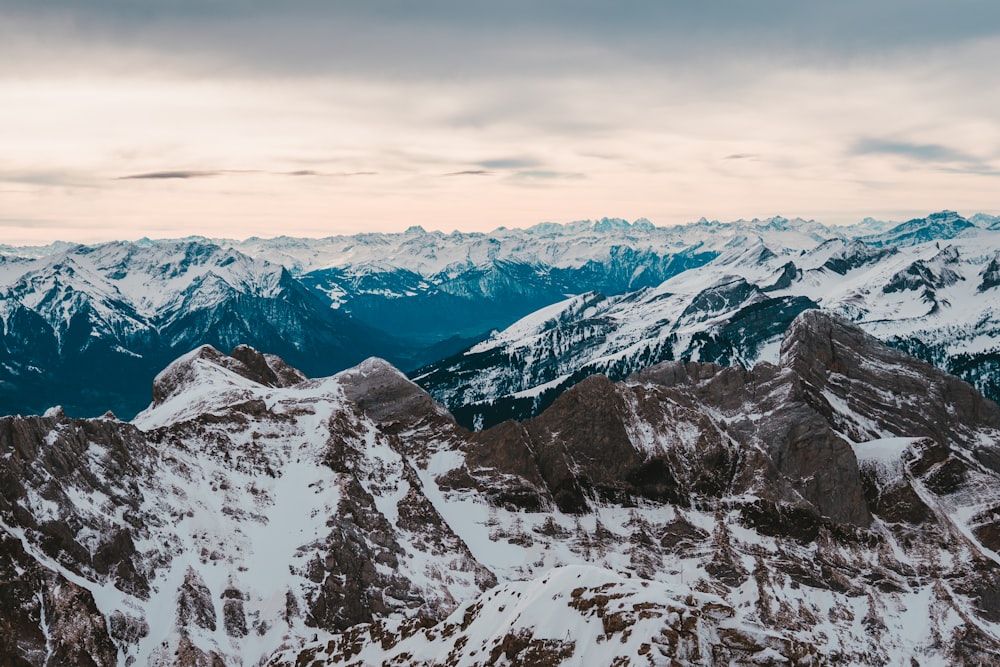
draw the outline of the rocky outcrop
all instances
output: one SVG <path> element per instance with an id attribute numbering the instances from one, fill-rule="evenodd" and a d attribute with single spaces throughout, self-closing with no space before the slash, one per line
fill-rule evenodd
<path id="1" fill-rule="evenodd" d="M 772 284 L 763 288 L 763 292 L 787 289 L 797 280 L 801 278 L 802 273 L 793 262 L 789 261 L 782 266 L 779 275 Z"/>
<path id="2" fill-rule="evenodd" d="M 818 312 L 805 312 L 790 329 L 782 346 L 782 360 L 800 379 L 804 398 L 837 428 L 858 442 L 877 437 L 869 423 L 879 432 L 908 437 L 930 437 L 943 444 L 966 440 L 970 431 L 978 427 L 1000 428 L 1000 408 L 967 383 L 932 366 L 887 347 L 861 330 Z"/>
<path id="3" fill-rule="evenodd" d="M 177 615 L 177 623 L 183 630 L 189 627 L 195 627 L 214 632 L 217 626 L 217 621 L 214 603 L 211 593 L 200 576 L 194 569 L 189 567 L 182 583 L 178 590 Z"/>
<path id="4" fill-rule="evenodd" d="M 848 272 L 866 265 L 874 263 L 887 256 L 897 253 L 897 249 L 893 247 L 882 248 L 872 246 L 860 240 L 855 240 L 846 244 L 844 248 L 831 256 L 822 267 L 843 276 Z"/>
<path id="5" fill-rule="evenodd" d="M 197 381 L 199 370 L 199 364 L 206 363 L 211 367 L 215 367 L 229 371 L 253 383 L 268 387 L 287 387 L 298 383 L 306 379 L 302 372 L 290 366 L 276 356 L 263 354 L 248 345 L 237 346 L 231 355 L 226 355 L 209 345 L 203 345 L 173 363 L 155 378 L 153 384 L 153 405 L 159 405 Z"/>
<path id="6" fill-rule="evenodd" d="M 446 410 L 439 405 L 423 390 L 390 364 L 378 358 L 371 358 L 340 375 L 341 384 L 347 397 L 352 401 L 369 417 L 384 427 L 396 424 L 401 426 L 410 425 L 429 416 L 448 416 Z"/>
<path id="7" fill-rule="evenodd" d="M 21 666 L 47 665 L 51 664 L 113 666 L 118 664 L 117 647 L 109 634 L 106 619 L 98 609 L 90 591 L 73 583 L 40 563 L 36 557 L 26 552 L 19 540 L 8 534 L 0 534 L 0 663 Z"/>
<path id="8" fill-rule="evenodd" d="M 287 364 L 281 358 L 274 355 L 264 354 L 247 345 L 238 345 L 228 357 L 241 363 L 233 364 L 231 369 L 247 378 L 265 386 L 276 387 L 287 387 L 307 379 L 303 373 Z"/>
<path id="9" fill-rule="evenodd" d="M 884 293 L 890 293 L 908 290 L 930 290 L 932 294 L 934 290 L 949 286 L 962 279 L 956 272 L 945 267 L 936 271 L 925 262 L 917 260 L 905 269 L 895 274 L 883 288 Z"/>
<path id="10" fill-rule="evenodd" d="M 994 288 L 1000 285 L 1000 254 L 997 254 L 989 261 L 980 273 L 981 281 L 976 292 L 981 293 Z"/>

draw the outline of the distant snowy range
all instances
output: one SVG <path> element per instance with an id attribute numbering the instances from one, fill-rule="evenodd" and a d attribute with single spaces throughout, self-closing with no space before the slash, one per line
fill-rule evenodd
<path id="1" fill-rule="evenodd" d="M 778 342 L 791 320 L 805 308 L 820 308 L 849 320 L 884 341 L 964 378 L 992 398 L 999 397 L 996 287 L 1000 282 L 1000 219 L 980 214 L 967 219 L 948 211 L 896 225 L 868 219 L 852 227 L 828 227 L 814 221 L 778 218 L 727 223 L 704 221 L 672 228 L 614 219 L 478 233 L 439 233 L 414 227 L 401 234 L 365 234 L 314 239 L 282 237 L 241 241 L 199 238 L 78 245 L 58 242 L 44 247 L 0 247 L 0 414 L 38 413 L 59 404 L 72 416 L 97 416 L 108 410 L 129 419 L 148 404 L 152 378 L 173 359 L 203 343 L 227 351 L 242 343 L 279 356 L 312 377 L 329 375 L 376 355 L 407 372 L 469 425 L 533 413 L 566 387 L 589 374 L 602 373 L 618 380 L 653 362 L 675 359 L 751 365 L 759 359 L 775 361 Z"/>
<path id="2" fill-rule="evenodd" d="M 663 227 L 614 219 L 450 235 L 421 229 L 323 238 L 184 239 L 0 248 L 0 416 L 0 494 L 0 665 L 824 665 L 1000 665 L 1000 407 L 1000 217 L 943 211 L 898 224 L 871 219 L 844 228 L 784 217 Z"/>

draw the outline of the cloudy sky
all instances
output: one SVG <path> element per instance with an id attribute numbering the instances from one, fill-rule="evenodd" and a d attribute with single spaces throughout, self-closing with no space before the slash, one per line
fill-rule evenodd
<path id="1" fill-rule="evenodd" d="M 176 236 L 324 235 L 372 230 L 397 231 L 417 223 L 429 229 L 469 231 L 607 216 L 648 219 L 659 224 L 786 215 L 847 224 L 868 216 L 898 220 L 949 207 L 966 214 L 1000 211 L 1000 7 L 994 0 L 760 1 L 676 2 L 668 0 L 345 1 L 299 0 L 0 0 L 0 243 Z"/>

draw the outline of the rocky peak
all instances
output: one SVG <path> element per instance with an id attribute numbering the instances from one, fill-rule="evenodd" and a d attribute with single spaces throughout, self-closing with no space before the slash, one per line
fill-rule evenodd
<path id="1" fill-rule="evenodd" d="M 845 275 L 850 271 L 865 265 L 874 263 L 887 256 L 895 254 L 899 251 L 895 247 L 883 248 L 874 247 L 860 240 L 855 239 L 847 243 L 843 249 L 835 253 L 823 264 L 823 268 L 827 269 L 841 275 Z"/>
<path id="2" fill-rule="evenodd" d="M 199 360 L 219 365 L 224 356 L 223 354 L 210 345 L 203 345 L 176 360 L 154 378 L 153 387 L 153 406 L 160 405 L 183 390 L 186 385 L 195 379 L 197 372 L 196 368 Z"/>
<path id="3" fill-rule="evenodd" d="M 959 250 L 953 245 L 947 245 L 934 256 L 931 261 L 939 262 L 943 264 L 953 264 L 958 263 L 960 256 Z"/>
<path id="4" fill-rule="evenodd" d="M 238 345 L 231 355 L 226 355 L 210 345 L 202 345 L 171 364 L 153 380 L 153 406 L 160 406 L 169 399 L 203 384 L 211 384 L 235 387 L 240 386 L 288 387 L 306 380 L 305 375 L 276 356 L 263 354 L 248 345 Z"/>
<path id="5" fill-rule="evenodd" d="M 370 419 L 381 424 L 412 424 L 429 415 L 450 417 L 446 410 L 427 393 L 387 361 L 376 357 L 371 357 L 355 367 L 342 372 L 336 376 L 347 398 L 354 402 Z"/>
<path id="6" fill-rule="evenodd" d="M 239 361 L 241 365 L 231 364 L 230 369 L 247 378 L 266 386 L 277 387 L 288 387 L 306 380 L 305 374 L 289 365 L 276 355 L 264 354 L 247 345 L 243 344 L 236 347 L 229 355 L 232 360 Z"/>
<path id="7" fill-rule="evenodd" d="M 893 435 L 909 437 L 929 437 L 943 443 L 954 440 L 954 431 L 972 427 L 1000 427 L 1000 407 L 977 392 L 971 385 L 928 364 L 890 348 L 852 324 L 818 310 L 809 310 L 799 315 L 790 327 L 781 347 L 781 366 L 792 369 L 802 382 L 808 402 L 855 440 L 862 441 L 876 436 L 866 424 L 873 424 Z"/>

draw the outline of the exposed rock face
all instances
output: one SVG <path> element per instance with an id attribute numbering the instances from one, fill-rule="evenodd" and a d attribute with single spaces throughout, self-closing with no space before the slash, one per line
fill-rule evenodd
<path id="1" fill-rule="evenodd" d="M 865 265 L 874 263 L 886 256 L 899 252 L 895 247 L 881 248 L 871 246 L 860 240 L 854 240 L 847 244 L 845 248 L 829 258 L 823 267 L 837 274 L 844 275 L 849 271 Z"/>
<path id="2" fill-rule="evenodd" d="M 245 377 L 266 386 L 275 387 L 287 387 L 298 383 L 306 379 L 302 372 L 290 366 L 277 356 L 268 354 L 263 354 L 247 345 L 238 345 L 228 356 L 243 364 L 232 369 Z"/>
<path id="3" fill-rule="evenodd" d="M 784 363 L 800 378 L 805 399 L 837 428 L 857 442 L 870 439 L 881 433 L 912 437 L 930 437 L 943 444 L 949 444 L 968 437 L 971 432 L 980 427 L 1000 428 L 1000 410 L 995 403 L 984 398 L 970 385 L 930 365 L 882 345 L 856 327 L 850 327 L 818 312 L 803 313 L 786 337 L 782 350 Z"/>
<path id="4" fill-rule="evenodd" d="M 952 268 L 959 260 L 958 250 L 949 245 L 936 256 L 929 261 L 917 260 L 901 271 L 897 272 L 883 288 L 883 292 L 889 293 L 907 290 L 927 290 L 932 296 L 934 291 L 954 284 L 965 279 Z"/>
<path id="5" fill-rule="evenodd" d="M 214 632 L 217 626 L 217 622 L 212 594 L 200 576 L 193 568 L 189 568 L 178 591 L 178 625 L 183 628 L 191 626 Z"/>
<path id="6" fill-rule="evenodd" d="M 10 664 L 356 664 L 572 664 L 586 654 L 620 665 L 674 660 L 708 664 L 891 664 L 930 663 L 972 664 L 1000 651 L 1000 519 L 1000 409 L 961 381 L 885 347 L 853 326 L 811 310 L 797 316 L 782 345 L 780 363 L 744 368 L 668 360 L 617 383 L 595 376 L 566 391 L 539 417 L 471 433 L 393 367 L 374 359 L 331 379 L 305 380 L 273 359 L 245 348 L 228 357 L 206 347 L 177 361 L 157 378 L 157 400 L 130 425 L 112 419 L 72 420 L 61 413 L 0 419 L 0 659 Z"/>
<path id="7" fill-rule="evenodd" d="M 993 257 L 984 268 L 980 275 L 982 279 L 976 291 L 981 293 L 1000 285 L 1000 254 Z"/>
<path id="8" fill-rule="evenodd" d="M 393 424 L 408 424 L 435 415 L 448 416 L 446 410 L 435 403 L 427 393 L 386 362 L 380 359 L 372 358 L 340 375 L 345 394 L 353 402 L 371 419 L 383 426 L 389 426 Z"/>
<path id="9" fill-rule="evenodd" d="M 781 270 L 774 283 L 764 289 L 764 291 L 771 291 L 787 289 L 797 280 L 801 278 L 802 272 L 797 268 L 793 262 L 789 261 L 781 267 Z"/>
<path id="10" fill-rule="evenodd" d="M 105 618 L 97 608 L 90 591 L 72 583 L 62 576 L 52 571 L 27 554 L 17 539 L 4 533 L 0 538 L 0 655 L 0 663 L 11 665 L 63 664 L 68 665 L 117 665 L 117 647 L 109 635 Z"/>
<path id="11" fill-rule="evenodd" d="M 731 494 L 762 494 L 770 503 L 797 506 L 819 518 L 866 527 L 870 522 L 853 451 L 824 415 L 811 406 L 802 377 L 789 368 L 760 367 L 753 372 L 710 364 L 668 362 L 650 368 L 623 385 L 613 385 L 604 377 L 590 377 L 565 393 L 540 417 L 519 424 L 491 429 L 474 436 L 477 447 L 469 456 L 474 465 L 486 465 L 495 451 L 502 453 L 494 465 L 504 472 L 520 476 L 534 463 L 538 474 L 525 476 L 530 480 L 543 479 L 555 504 L 564 512 L 582 512 L 588 509 L 588 498 L 629 503 L 641 498 L 687 505 L 697 498 L 712 504 Z M 511 456 L 512 443 L 519 443 L 520 456 Z M 767 420 L 754 420 L 758 414 L 769 414 Z M 819 315 L 816 324 L 830 320 Z"/>

